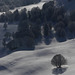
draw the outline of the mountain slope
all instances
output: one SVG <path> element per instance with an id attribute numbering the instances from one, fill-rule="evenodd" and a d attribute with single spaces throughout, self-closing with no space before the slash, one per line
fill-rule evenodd
<path id="1" fill-rule="evenodd" d="M 61 43 L 56 42 L 56 40 L 55 40 L 50 44 L 52 45 L 39 44 L 34 51 L 25 51 L 23 50 L 15 52 L 4 57 L 0 58 L 0 75 L 59 75 L 61 74 L 54 71 L 56 71 L 55 66 L 54 68 L 51 64 L 51 60 L 53 56 L 57 54 L 61 54 L 67 59 L 68 63 L 66 66 L 63 66 L 63 73 L 60 75 L 74 75 L 75 73 L 75 39 L 71 39 L 73 40 L 69 40 L 65 42 Z M 0 24 L 1 31 L 0 32 L 0 37 L 3 36 L 2 29 L 2 25 Z M 10 24 L 11 29 L 8 30 L 10 30 L 16 28 L 17 27 L 14 27 L 12 28 Z M 28 7 L 30 10 L 31 5 L 30 7 Z M 0 38 L 1 41 L 3 39 L 1 38 Z"/>
<path id="2" fill-rule="evenodd" d="M 75 56 L 75 50 L 74 50 L 75 48 L 74 43 L 75 45 L 75 40 L 71 40 L 66 42 L 60 43 L 58 43 L 47 46 L 48 45 L 39 45 L 43 48 L 39 49 L 41 48 L 38 48 L 34 51 L 21 51 L 15 52 L 7 56 L 0 59 L 0 75 L 55 75 L 53 74 L 57 75 L 60 73 L 56 74 L 55 69 L 51 64 L 51 62 L 50 64 L 52 58 L 55 54 L 59 54 L 60 52 L 66 59 L 67 57 L 68 63 L 69 64 L 64 67 L 63 68 L 63 73 L 60 75 L 74 75 L 75 73 L 75 66 L 74 68 L 75 64 L 75 58 L 74 60 Z"/>

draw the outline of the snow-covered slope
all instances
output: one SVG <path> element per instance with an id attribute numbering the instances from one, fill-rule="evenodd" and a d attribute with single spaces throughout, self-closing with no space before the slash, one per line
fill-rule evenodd
<path id="1" fill-rule="evenodd" d="M 45 2 L 39 2 L 41 3 L 33 4 L 26 6 L 16 7 L 16 8 L 12 10 L 8 10 L 12 12 L 14 12 L 17 8 L 19 11 L 25 8 L 26 8 L 28 12 L 29 11 L 34 7 L 40 7 L 38 8 L 42 9 L 42 7 Z M 6 13 L 4 12 L 0 12 L 0 16 L 2 13 Z"/>
<path id="2" fill-rule="evenodd" d="M 63 69 L 63 73 L 61 75 L 74 75 L 75 73 L 75 40 L 71 40 L 61 43 L 55 43 L 51 45 L 39 45 L 38 49 L 37 47 L 36 50 L 32 51 L 18 51 L 6 56 L 2 58 L 0 58 L 0 75 L 60 75 L 58 74 L 55 72 L 55 68 L 51 65 L 51 60 L 54 55 L 57 54 L 61 53 L 66 59 L 67 57 L 68 62 L 68 66 L 67 64 Z"/>
<path id="3" fill-rule="evenodd" d="M 42 7 L 45 2 L 51 1 L 53 0 L 42 0 L 42 1 L 36 4 L 26 5 L 28 6 L 17 7 L 14 9 L 9 11 L 14 12 L 17 8 L 20 12 L 21 9 L 26 8 L 28 12 L 29 11 L 34 7 L 40 7 L 38 8 L 42 9 Z M 1 14 L 5 12 L 0 12 L 0 14 Z"/>
<path id="4" fill-rule="evenodd" d="M 61 74 L 55 72 L 56 70 L 54 69 L 56 68 L 51 65 L 51 60 L 53 56 L 60 53 L 61 54 L 67 59 L 68 63 L 67 65 L 63 67 L 63 73 L 60 75 L 70 75 L 74 75 L 75 73 L 75 39 L 71 39 L 73 40 L 69 40 L 65 42 L 61 43 L 56 42 L 55 40 L 53 41 L 52 42 L 50 45 L 40 44 L 37 46 L 36 45 L 36 49 L 32 51 L 25 51 L 23 50 L 14 52 L 8 55 L 6 54 L 7 55 L 1 58 L 0 59 L 0 75 L 59 75 Z M 0 49 L 2 46 L 2 38 L 5 32 L 4 33 L 2 26 L 4 25 L 0 24 Z M 17 27 L 13 26 L 15 25 L 10 25 L 8 29 L 8 30 L 12 32 L 16 30 Z M 24 6 L 28 8 L 29 11 L 32 7 L 36 6 L 35 3 L 34 5 L 26 6 Z M 43 2 L 41 5 L 39 2 L 39 5 L 37 4 L 41 9 L 43 4 Z M 23 8 L 16 8 L 20 10 L 25 7 L 21 7 Z M 3 49 L 1 54 L 0 52 L 0 56 L 1 56 L 4 50 Z M 13 13 L 13 10 L 12 11 Z"/>
<path id="5" fill-rule="evenodd" d="M 42 9 L 42 7 L 45 2 L 41 2 L 37 4 L 34 4 L 26 6 L 18 7 L 13 10 L 9 10 L 13 12 L 14 11 L 17 9 L 20 11 L 21 9 L 26 8 L 28 12 L 29 11 L 34 7 L 40 7 L 38 8 Z"/>

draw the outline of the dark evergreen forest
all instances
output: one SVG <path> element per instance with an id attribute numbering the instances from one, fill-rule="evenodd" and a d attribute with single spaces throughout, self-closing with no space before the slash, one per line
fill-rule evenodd
<path id="1" fill-rule="evenodd" d="M 13 40 L 10 41 L 6 46 L 10 49 L 16 49 L 21 47 L 27 49 L 33 49 L 35 48 L 35 44 L 36 45 L 42 41 L 42 40 L 48 45 L 49 45 L 54 37 L 55 37 L 58 42 L 62 42 L 67 40 L 70 39 L 75 38 L 75 11 L 68 12 L 70 13 L 68 15 L 67 12 L 63 6 L 59 7 L 55 7 L 54 4 L 54 2 L 52 1 L 49 2 L 44 4 L 42 9 L 38 8 L 39 7 L 32 8 L 32 10 L 27 12 L 25 8 L 23 9 L 19 12 L 18 10 L 14 11 L 14 13 L 10 12 L 11 11 L 4 13 L 6 14 L 2 14 L 0 17 L 0 22 L 5 22 L 12 23 L 14 22 L 18 24 L 18 28 L 17 32 L 13 34 Z"/>

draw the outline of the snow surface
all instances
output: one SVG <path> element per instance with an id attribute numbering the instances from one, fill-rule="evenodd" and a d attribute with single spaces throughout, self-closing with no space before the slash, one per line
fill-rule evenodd
<path id="1" fill-rule="evenodd" d="M 42 7 L 45 2 L 41 2 L 37 4 L 33 4 L 26 6 L 18 7 L 13 10 L 9 10 L 12 12 L 13 12 L 17 9 L 20 11 L 25 8 L 26 8 L 28 12 L 29 11 L 34 7 L 40 7 L 38 8 L 42 9 Z"/>
<path id="2" fill-rule="evenodd" d="M 20 11 L 25 8 L 26 8 L 28 12 L 29 11 L 34 7 L 40 7 L 38 8 L 42 9 L 42 7 L 45 2 L 40 2 L 36 4 L 27 5 L 27 6 L 16 7 L 15 9 L 11 10 L 8 11 L 14 12 L 15 10 L 19 10 Z M 0 15 L 4 13 L 6 12 L 0 12 Z"/>
<path id="3" fill-rule="evenodd" d="M 68 63 L 66 66 L 63 66 L 63 73 L 60 75 L 74 75 L 75 73 L 75 49 L 74 51 L 75 47 L 75 39 L 69 40 L 65 42 L 59 43 L 55 40 L 57 39 L 53 39 L 51 44 L 49 45 L 44 45 L 46 44 L 42 42 L 42 44 L 38 44 L 35 49 L 36 50 L 28 51 L 23 50 L 19 51 L 16 51 L 9 54 L 8 55 L 8 50 L 1 50 L 2 48 L 2 39 L 5 32 L 3 28 L 3 23 L 0 23 L 0 75 L 59 75 L 61 74 L 54 71 L 56 71 L 55 66 L 54 68 L 51 64 L 51 60 L 53 56 L 60 53 L 61 54 L 67 59 Z M 17 25 L 8 25 L 8 27 L 7 31 L 8 31 L 12 32 L 17 30 Z M 3 53 L 7 53 L 5 54 L 3 56 Z"/>
<path id="4" fill-rule="evenodd" d="M 70 40 L 62 43 L 57 43 L 57 42 L 50 45 L 44 45 L 46 44 L 37 45 L 39 46 L 35 48 L 37 49 L 33 51 L 18 51 L 8 55 L 2 58 L 0 58 L 0 75 L 59 75 L 61 74 L 57 73 L 56 74 L 55 69 L 56 68 L 51 65 L 51 61 L 52 57 L 56 54 L 60 54 L 59 53 L 63 55 L 67 60 L 68 61 L 68 65 L 64 66 L 63 68 L 64 72 L 60 75 L 73 75 L 75 74 L 75 39 L 72 39 L 74 40 Z"/>
<path id="5" fill-rule="evenodd" d="M 57 40 L 53 39 L 52 43 L 49 45 L 45 45 L 44 43 L 37 45 L 35 50 L 29 51 L 25 51 L 23 50 L 14 52 L 10 54 L 6 54 L 6 56 L 2 57 L 4 56 L 1 56 L 3 53 L 3 51 L 7 52 L 5 51 L 7 50 L 3 50 L 1 52 L 1 49 L 0 50 L 0 57 L 1 55 L 0 62 L 0 75 L 74 75 L 75 73 L 75 39 L 69 40 L 65 42 L 59 43 L 55 41 Z M 66 66 L 63 66 L 63 72 L 61 74 L 58 72 L 56 72 L 55 66 L 54 68 L 51 64 L 51 60 L 54 55 L 56 55 L 57 54 L 61 54 L 67 59 L 68 63 Z M 0 23 L 0 49 L 1 47 L 2 49 L 2 39 L 5 32 L 3 30 L 3 25 L 4 24 Z M 16 27 L 17 29 L 17 25 L 9 25 L 8 27 L 8 31 L 11 31 L 12 32 L 17 30 Z M 34 5 L 26 6 L 24 6 L 28 8 L 28 10 L 30 10 L 32 6 L 36 6 L 35 3 Z M 18 8 L 20 11 L 23 7 L 22 8 Z M 40 5 L 39 7 L 43 6 L 39 3 Z"/>
<path id="6" fill-rule="evenodd" d="M 2 49 L 3 45 L 2 47 L 2 42 L 3 36 L 5 32 L 3 28 L 3 23 L 0 23 L 0 75 L 60 75 L 59 71 L 53 66 L 51 64 L 51 60 L 53 56 L 57 54 L 61 54 L 67 59 L 68 63 L 66 66 L 63 66 L 61 75 L 74 75 L 75 73 L 75 39 L 69 40 L 65 42 L 60 43 L 56 41 L 55 37 L 54 39 L 53 39 L 51 44 L 50 45 L 46 45 L 43 41 L 42 43 L 37 45 L 35 49 L 36 50 L 28 51 L 24 50 L 12 52 L 13 53 L 8 53 L 9 50 Z M 7 31 L 8 31 L 12 32 L 17 30 L 17 25 L 8 25 L 8 27 Z M 4 53 L 6 54 L 3 54 Z"/>
<path id="7" fill-rule="evenodd" d="M 52 0 L 42 0 L 42 1 L 36 4 L 33 4 L 25 6 L 17 7 L 14 9 L 13 10 L 9 10 L 9 11 L 13 12 L 17 9 L 20 11 L 25 8 L 26 8 L 28 12 L 29 11 L 34 7 L 39 7 L 41 10 L 43 5 L 44 4 L 49 1 L 54 1 Z M 0 15 L 4 13 L 6 12 L 0 12 Z"/>

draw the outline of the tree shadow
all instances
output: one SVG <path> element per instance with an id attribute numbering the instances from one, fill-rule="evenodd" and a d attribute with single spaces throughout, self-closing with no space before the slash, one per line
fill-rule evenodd
<path id="1" fill-rule="evenodd" d="M 9 72 L 13 72 L 10 70 L 6 67 L 2 65 L 0 65 L 0 71 L 4 71 L 7 70 Z"/>
<path id="2" fill-rule="evenodd" d="M 67 66 L 66 68 L 54 68 L 52 71 L 53 74 L 58 75 L 63 73 L 67 70 Z"/>
<path id="3" fill-rule="evenodd" d="M 0 58 L 1 58 L 10 54 L 18 51 L 32 51 L 36 48 L 20 48 L 11 50 L 6 48 L 0 48 Z"/>
<path id="4" fill-rule="evenodd" d="M 51 54 L 55 54 L 53 52 L 48 50 L 49 51 L 45 50 L 47 51 L 44 51 L 36 53 L 36 56 L 41 57 L 47 56 Z"/>
<path id="5" fill-rule="evenodd" d="M 0 65 L 0 71 L 6 70 L 8 69 L 4 66 Z"/>

